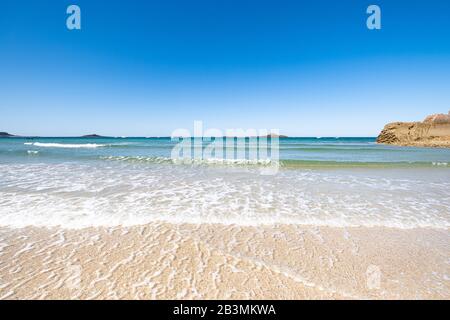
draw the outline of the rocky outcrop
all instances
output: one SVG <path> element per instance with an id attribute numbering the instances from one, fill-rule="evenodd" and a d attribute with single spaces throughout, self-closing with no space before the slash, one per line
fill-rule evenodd
<path id="1" fill-rule="evenodd" d="M 431 147 L 443 147 L 450 148 L 450 111 L 449 114 L 437 114 L 429 116 L 422 122 L 395 122 L 386 125 L 376 140 L 379 143 L 406 146 Z"/>

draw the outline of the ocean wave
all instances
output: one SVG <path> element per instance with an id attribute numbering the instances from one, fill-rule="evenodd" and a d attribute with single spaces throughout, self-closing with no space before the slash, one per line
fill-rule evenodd
<path id="1" fill-rule="evenodd" d="M 432 162 L 432 165 L 435 166 L 448 166 L 448 163 L 446 162 Z"/>
<path id="2" fill-rule="evenodd" d="M 285 159 L 281 160 L 269 159 L 228 159 L 216 158 L 198 159 L 186 158 L 174 159 L 167 157 L 128 156 L 101 156 L 100 160 L 119 161 L 133 163 L 166 164 L 187 165 L 213 165 L 236 166 L 270 166 L 275 165 L 285 169 L 332 168 L 419 168 L 448 167 L 448 163 L 444 162 L 408 162 L 404 161 L 400 162 L 374 162 L 340 161 L 312 160 Z"/>
<path id="3" fill-rule="evenodd" d="M 87 143 L 85 144 L 71 144 L 55 143 L 51 143 L 31 142 L 27 142 L 23 144 L 26 145 L 30 145 L 38 147 L 57 148 L 92 148 L 105 147 L 108 145 L 102 144 Z"/>
<path id="4" fill-rule="evenodd" d="M 281 160 L 280 163 L 281 167 L 290 168 L 371 168 L 375 169 L 398 168 L 425 168 L 442 167 L 446 167 L 449 165 L 445 162 L 434 162 L 418 161 L 414 162 L 410 161 L 395 161 L 397 162 L 380 161 L 376 162 L 372 161 L 340 161 L 318 160 Z"/>
<path id="5" fill-rule="evenodd" d="M 279 162 L 274 160 L 268 159 L 235 159 L 213 158 L 202 159 L 184 158 L 153 157 L 137 156 L 104 156 L 99 159 L 105 160 L 120 161 L 140 163 L 150 163 L 161 164 L 166 163 L 170 164 L 201 165 L 271 165 L 276 164 Z"/>
<path id="6" fill-rule="evenodd" d="M 35 155 L 39 153 L 39 151 L 33 150 L 29 150 L 28 149 L 27 154 L 31 155 Z"/>

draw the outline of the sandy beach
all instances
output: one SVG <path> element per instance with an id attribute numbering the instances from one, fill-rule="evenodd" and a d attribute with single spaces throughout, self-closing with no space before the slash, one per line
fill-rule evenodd
<path id="1" fill-rule="evenodd" d="M 234 225 L 149 223 L 141 226 L 105 228 L 90 228 L 75 230 L 30 227 L 20 229 L 0 228 L 0 299 L 301 299 L 450 299 L 450 235 L 447 229 L 438 229 L 340 228 L 286 225 L 244 227 Z"/>

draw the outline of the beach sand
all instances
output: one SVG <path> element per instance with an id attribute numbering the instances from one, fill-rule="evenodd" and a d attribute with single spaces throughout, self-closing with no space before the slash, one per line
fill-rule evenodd
<path id="1" fill-rule="evenodd" d="M 245 227 L 233 225 L 183 224 L 153 223 L 141 226 L 71 230 L 29 227 L 21 229 L 0 228 L 0 299 L 420 299 L 450 299 L 450 235 L 448 230 L 429 229 L 339 228 L 287 225 Z"/>

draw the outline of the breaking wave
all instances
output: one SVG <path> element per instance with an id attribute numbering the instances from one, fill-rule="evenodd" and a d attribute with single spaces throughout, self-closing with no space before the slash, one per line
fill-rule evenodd
<path id="1" fill-rule="evenodd" d="M 102 144 L 87 143 L 85 144 L 72 144 L 52 143 L 31 142 L 27 142 L 23 144 L 26 145 L 30 145 L 38 147 L 55 148 L 93 148 L 104 147 L 108 145 Z"/>
<path id="2" fill-rule="evenodd" d="M 209 158 L 205 159 L 181 158 L 155 157 L 134 156 L 104 156 L 99 158 L 103 160 L 119 161 L 139 163 L 149 163 L 162 164 L 166 163 L 171 164 L 201 165 L 215 165 L 213 164 L 222 165 L 267 165 L 278 164 L 278 161 L 273 160 L 269 159 L 239 159 Z"/>
<path id="3" fill-rule="evenodd" d="M 410 162 L 406 161 L 400 162 L 369 162 L 347 161 L 330 161 L 308 160 L 287 160 L 263 159 L 239 159 L 207 158 L 203 159 L 187 158 L 154 157 L 142 156 L 100 156 L 101 160 L 125 162 L 130 163 L 166 164 L 189 165 L 213 165 L 236 166 L 269 166 L 276 165 L 282 168 L 366 168 L 405 168 L 448 167 L 448 162 Z"/>

